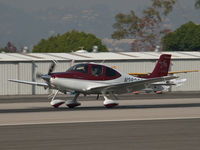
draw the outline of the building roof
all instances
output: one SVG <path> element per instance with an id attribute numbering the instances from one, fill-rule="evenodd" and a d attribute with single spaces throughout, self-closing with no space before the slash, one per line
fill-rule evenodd
<path id="1" fill-rule="evenodd" d="M 68 53 L 0 53 L 0 61 L 26 61 L 48 61 L 52 60 L 63 61 L 69 61 L 73 60 L 78 61 L 85 61 L 104 60 L 128 60 L 139 59 L 137 60 L 144 59 L 158 59 L 161 54 L 163 53 L 168 54 L 172 54 L 172 59 L 200 59 L 200 52 L 188 52 L 182 51 L 184 52 L 110 52 L 90 53 L 86 53 L 88 52 L 82 53 L 78 52 Z"/>

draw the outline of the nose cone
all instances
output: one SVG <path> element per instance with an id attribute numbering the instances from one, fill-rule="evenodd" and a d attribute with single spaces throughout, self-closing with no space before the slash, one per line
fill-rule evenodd
<path id="1" fill-rule="evenodd" d="M 44 75 L 42 75 L 41 78 L 45 80 L 50 80 L 51 76 L 50 78 L 50 75 L 46 74 Z"/>

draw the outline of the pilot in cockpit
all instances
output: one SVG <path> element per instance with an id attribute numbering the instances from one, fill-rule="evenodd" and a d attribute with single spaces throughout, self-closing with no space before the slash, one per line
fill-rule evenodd
<path id="1" fill-rule="evenodd" d="M 97 66 L 93 66 L 92 69 L 91 74 L 94 76 L 100 76 L 101 74 L 101 68 L 100 68 Z"/>

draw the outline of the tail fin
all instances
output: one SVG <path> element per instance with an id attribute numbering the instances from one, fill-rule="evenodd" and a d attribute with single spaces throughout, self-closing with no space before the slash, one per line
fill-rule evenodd
<path id="1" fill-rule="evenodd" d="M 152 73 L 145 78 L 154 78 L 158 77 L 167 76 L 168 74 L 169 67 L 170 65 L 171 55 L 167 54 L 162 54 L 157 62 L 155 67 Z"/>

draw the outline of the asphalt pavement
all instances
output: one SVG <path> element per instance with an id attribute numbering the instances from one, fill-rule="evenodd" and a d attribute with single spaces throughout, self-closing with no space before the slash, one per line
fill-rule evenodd
<path id="1" fill-rule="evenodd" d="M 191 91 L 187 92 L 183 91 L 185 92 L 165 92 L 162 94 L 148 93 L 132 94 L 134 93 L 128 94 L 116 95 L 119 100 L 136 100 L 161 99 L 169 99 L 188 98 L 200 98 L 200 91 Z M 52 99 L 48 99 L 48 95 L 12 95 L 10 96 L 0 96 L 0 103 L 14 103 L 34 102 L 48 102 Z M 97 96 L 95 95 L 90 95 L 86 96 L 80 95 L 78 98 L 78 100 L 83 101 L 92 101 L 97 100 Z M 75 96 L 74 95 L 70 95 L 58 94 L 58 96 L 56 96 L 56 99 L 71 99 Z M 100 96 L 98 100 L 104 100 L 104 99 L 100 94 Z"/>
<path id="2" fill-rule="evenodd" d="M 145 121 L 131 121 L 115 122 L 81 123 L 75 123 L 32 125 L 8 126 L 4 126 L 0 127 L 0 149 L 3 150 L 66 150 L 125 150 L 199 150 L 200 144 L 200 119 L 185 119 L 181 120 L 167 120 Z"/>
<path id="3" fill-rule="evenodd" d="M 110 109 L 105 108 L 102 103 L 104 99 L 96 100 L 96 96 L 83 97 L 85 96 L 80 96 L 81 106 L 73 109 L 69 109 L 64 105 L 57 109 L 51 107 L 47 98 L 47 95 L 19 96 L 0 96 L 0 150 L 56 150 L 68 150 L 112 150 L 110 149 L 118 150 L 199 150 L 200 144 L 200 92 L 172 92 L 174 93 L 154 94 L 142 94 L 136 95 L 132 94 L 118 96 L 120 105 L 114 108 Z M 62 95 L 58 95 L 58 98 L 67 98 Z M 67 96 L 70 100 L 73 96 Z"/>

